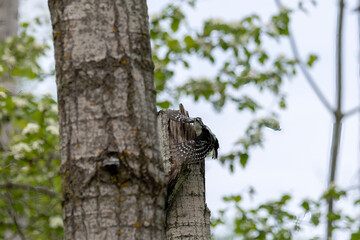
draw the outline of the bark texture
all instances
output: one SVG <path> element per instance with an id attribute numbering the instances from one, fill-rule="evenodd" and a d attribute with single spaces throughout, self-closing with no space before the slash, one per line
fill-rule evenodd
<path id="1" fill-rule="evenodd" d="M 171 205 L 166 210 L 167 214 L 166 219 L 166 239 L 211 239 L 210 226 L 210 212 L 206 205 L 205 192 L 205 158 L 203 161 L 197 164 L 191 164 L 187 166 L 190 172 L 183 183 L 181 185 L 177 192 Z M 171 159 L 169 145 L 189 140 L 195 138 L 195 131 L 192 125 L 179 123 L 168 119 L 167 115 L 163 112 L 159 112 L 158 117 L 158 126 L 160 138 L 160 142 L 161 150 L 165 172 L 169 174 L 171 164 Z M 184 110 L 183 114 L 186 114 Z"/>
<path id="2" fill-rule="evenodd" d="M 165 192 L 165 181 L 159 148 L 156 126 L 156 113 L 152 58 L 151 53 L 146 0 L 49 0 L 54 39 L 59 111 L 63 189 L 63 205 L 64 239 L 163 239 Z"/>
<path id="3" fill-rule="evenodd" d="M 0 42 L 6 39 L 7 37 L 11 37 L 17 34 L 18 12 L 18 0 L 1 0 L 0 3 Z"/>
<path id="4" fill-rule="evenodd" d="M 0 42 L 6 40 L 6 38 L 15 36 L 17 34 L 18 26 L 18 0 L 1 0 L 0 3 Z M 9 137 L 12 130 L 11 124 L 5 123 L 1 125 L 0 142 L 0 149 L 7 145 L 9 141 Z M 0 87 L 4 87 L 11 93 L 16 93 L 16 85 L 14 81 L 9 81 L 10 77 L 6 72 L 0 79 Z"/>

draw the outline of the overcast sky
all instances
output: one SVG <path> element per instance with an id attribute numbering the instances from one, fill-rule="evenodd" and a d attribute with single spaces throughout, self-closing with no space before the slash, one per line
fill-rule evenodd
<path id="1" fill-rule="evenodd" d="M 332 125 L 331 115 L 326 111 L 300 73 L 296 78 L 286 82 L 285 91 L 288 97 L 288 108 L 280 114 L 282 132 L 266 131 L 266 140 L 264 148 L 259 148 L 251 152 L 251 160 L 244 171 L 237 164 L 235 173 L 231 174 L 228 169 L 213 160 L 207 160 L 206 173 L 207 203 L 213 213 L 225 206 L 221 199 L 225 195 L 243 193 L 252 185 L 256 190 L 256 203 L 278 198 L 282 193 L 289 193 L 295 197 L 293 203 L 295 207 L 304 197 L 317 199 L 326 186 L 328 177 L 328 167 Z M 310 53 L 316 53 L 320 58 L 311 71 L 312 75 L 323 92 L 334 107 L 335 103 L 334 91 L 335 81 L 335 52 L 336 8 L 337 0 L 318 0 L 315 8 L 308 4 L 310 13 L 306 14 L 300 12 L 293 15 L 291 26 L 299 48 L 301 56 L 305 58 Z M 226 154 L 231 150 L 234 142 L 240 137 L 252 116 L 249 112 L 238 113 L 233 105 L 227 105 L 222 112 L 216 113 L 209 104 L 202 102 L 195 103 L 188 99 L 183 99 L 183 103 L 192 116 L 200 116 L 218 137 L 221 146 L 220 153 Z M 274 0 L 199 0 L 196 9 L 188 9 L 187 13 L 192 27 L 201 26 L 202 21 L 211 17 L 221 18 L 225 20 L 237 20 L 252 13 L 257 13 L 265 20 L 277 10 Z M 344 41 L 344 109 L 351 109 L 359 104 L 359 72 L 358 49 L 359 45 L 357 19 L 354 10 L 357 0 L 348 0 L 345 12 Z M 359 184 L 359 115 L 354 115 L 344 121 L 337 179 L 340 186 L 345 188 Z M 192 75 L 201 76 L 207 76 L 212 70 L 212 65 L 195 61 L 196 65 L 189 71 L 183 71 L 177 74 L 176 79 L 180 81 Z M 24 1 L 20 12 L 29 17 L 37 11 L 29 13 L 29 9 L 33 8 L 35 4 L 46 10 L 46 0 L 30 1 Z M 37 93 L 56 92 L 54 80 L 50 79 L 42 84 L 35 86 Z M 287 41 L 283 41 L 280 45 L 269 43 L 268 47 L 291 56 L 291 52 Z M 168 1 L 158 0 L 148 0 L 150 16 Z M 288 0 L 284 4 L 293 4 L 298 1 Z M 32 90 L 34 86 L 24 86 Z"/>

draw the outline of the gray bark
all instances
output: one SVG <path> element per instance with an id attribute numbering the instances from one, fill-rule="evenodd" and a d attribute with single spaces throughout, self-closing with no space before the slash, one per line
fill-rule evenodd
<path id="1" fill-rule="evenodd" d="M 1 0 L 0 3 L 0 42 L 5 40 L 6 38 L 11 37 L 17 34 L 18 26 L 18 0 Z M 12 129 L 10 124 L 5 123 L 1 125 L 0 144 L 0 150 L 9 142 L 9 138 L 11 130 Z M 9 92 L 14 93 L 16 90 L 16 83 L 8 81 L 9 77 L 6 73 L 4 77 L 0 77 L 0 86 L 6 88 Z"/>
<path id="2" fill-rule="evenodd" d="M 18 30 L 18 0 L 1 0 L 0 3 L 0 42 L 5 40 L 16 35 Z M 7 73 L 0 77 L 0 86 L 5 88 L 11 93 L 16 93 L 16 84 L 12 77 Z M 6 134 L 2 134 L 1 143 L 7 143 L 8 141 Z"/>
<path id="3" fill-rule="evenodd" d="M 0 42 L 5 40 L 16 35 L 18 30 L 18 0 L 0 0 Z M 1 196 L 4 200 L 8 207 L 7 211 L 12 220 L 14 225 L 16 228 L 16 232 L 8 231 L 4 233 L 4 239 L 21 240 L 27 239 L 24 234 L 23 230 L 28 223 L 25 219 L 18 217 L 12 208 L 13 200 L 10 194 L 7 193 L 3 196 Z M 0 141 L 0 151 L 5 148 L 6 148 L 10 140 L 10 136 L 13 129 L 11 124 L 7 122 L 2 122 L 0 128 L 1 126 Z M 7 73 L 0 77 L 0 87 L 4 87 L 11 93 L 16 93 L 16 83 L 13 81 L 9 81 L 12 77 Z"/>
<path id="4" fill-rule="evenodd" d="M 171 204 L 166 208 L 166 239 L 211 239 L 210 226 L 210 212 L 206 205 L 205 192 L 205 158 L 203 161 L 197 164 L 191 164 L 187 166 L 188 172 L 181 172 L 179 178 L 182 182 L 180 185 L 175 187 L 176 194 Z M 192 139 L 195 137 L 195 129 L 189 124 L 184 124 L 170 120 L 164 112 L 159 112 L 158 117 L 158 126 L 160 138 L 160 143 L 164 167 L 167 174 L 169 174 L 171 163 L 170 151 L 169 146 L 172 144 Z"/>
<path id="5" fill-rule="evenodd" d="M 11 37 L 17 34 L 18 18 L 18 1 L 16 0 L 1 0 L 0 3 L 0 42 L 4 40 L 8 37 Z"/>
<path id="6" fill-rule="evenodd" d="M 162 166 L 156 127 L 156 113 L 152 58 L 151 53 L 146 0 L 49 0 L 49 6 L 53 26 L 58 94 L 62 169 L 64 239 L 163 239 L 164 230 L 165 179 Z"/>

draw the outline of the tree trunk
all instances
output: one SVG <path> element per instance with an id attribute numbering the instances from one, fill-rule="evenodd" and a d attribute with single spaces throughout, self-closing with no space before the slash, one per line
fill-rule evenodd
<path id="1" fill-rule="evenodd" d="M 18 27 L 18 0 L 1 0 L 0 3 L 0 42 L 4 41 L 8 38 L 10 38 L 17 35 Z M 16 91 L 16 86 L 15 81 L 11 79 L 13 78 L 7 73 L 0 77 L 0 86 L 5 88 L 11 93 L 15 93 Z M 6 138 L 6 142 L 8 141 Z"/>
<path id="2" fill-rule="evenodd" d="M 206 205 L 205 196 L 205 159 L 197 164 L 189 164 L 186 170 L 181 172 L 177 185 L 173 188 L 176 192 L 173 197 L 173 192 L 168 198 L 168 205 L 166 211 L 166 239 L 211 239 L 210 228 L 210 212 Z M 195 138 L 195 129 L 189 124 L 184 124 L 170 120 L 168 118 L 164 111 L 158 113 L 158 125 L 163 162 L 166 173 L 169 173 L 171 167 L 170 152 L 169 145 L 189 140 Z M 184 109 L 182 109 L 182 114 L 187 115 Z"/>
<path id="3" fill-rule="evenodd" d="M 18 1 L 16 0 L 4 0 L 0 1 L 0 42 L 5 40 L 7 37 L 11 37 L 17 34 L 18 27 Z"/>
<path id="4" fill-rule="evenodd" d="M 2 0 L 0 3 L 0 42 L 4 41 L 6 38 L 15 36 L 17 34 L 18 26 L 18 0 Z M 1 149 L 8 144 L 9 140 L 10 133 L 12 129 L 10 124 L 6 123 L 1 125 L 0 142 L 0 149 Z M 15 93 L 16 89 L 16 85 L 15 82 L 8 82 L 9 76 L 5 74 L 7 76 L 0 77 L 0 87 L 5 87 L 10 93 Z"/>
<path id="5" fill-rule="evenodd" d="M 156 123 L 155 93 L 146 0 L 49 0 L 55 48 L 61 146 L 63 203 L 64 239 L 163 239 L 164 229 L 165 180 L 160 155 Z"/>

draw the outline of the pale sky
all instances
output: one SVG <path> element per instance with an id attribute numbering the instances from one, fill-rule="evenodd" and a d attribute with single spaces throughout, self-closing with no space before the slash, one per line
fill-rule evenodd
<path id="1" fill-rule="evenodd" d="M 331 115 L 327 112 L 305 80 L 300 71 L 296 78 L 286 82 L 284 88 L 287 95 L 287 110 L 280 113 L 281 132 L 266 131 L 266 140 L 263 148 L 258 148 L 251 152 L 251 157 L 245 171 L 237 164 L 235 173 L 231 174 L 227 168 L 222 166 L 214 160 L 207 160 L 206 176 L 207 203 L 213 214 L 225 206 L 222 200 L 223 195 L 243 193 L 252 185 L 256 190 L 255 202 L 263 202 L 268 200 L 277 199 L 284 193 L 289 193 L 294 197 L 293 206 L 298 205 L 301 199 L 308 198 L 317 199 L 326 187 L 328 176 L 328 165 L 331 140 L 332 122 Z M 335 105 L 334 89 L 335 83 L 335 48 L 336 8 L 337 0 L 318 0 L 316 8 L 309 4 L 309 10 L 308 14 L 297 12 L 292 18 L 291 28 L 297 42 L 301 56 L 305 59 L 309 53 L 315 53 L 319 56 L 319 60 L 310 71 L 319 86 L 331 104 Z M 252 116 L 249 112 L 237 113 L 235 107 L 228 103 L 221 113 L 215 113 L 210 105 L 202 101 L 195 103 L 189 98 L 182 101 L 191 116 L 200 116 L 218 137 L 220 144 L 220 153 L 225 154 L 231 150 L 233 144 L 242 134 Z M 188 9 L 187 13 L 192 26 L 201 26 L 202 21 L 211 17 L 220 18 L 226 20 L 237 20 L 252 13 L 258 13 L 264 21 L 277 10 L 274 1 L 270 0 L 199 0 L 195 10 Z M 351 109 L 359 104 L 359 45 L 357 19 L 354 10 L 357 0 L 348 0 L 345 12 L 344 33 L 344 109 Z M 355 115 L 344 120 L 342 140 L 337 175 L 338 184 L 345 188 L 359 184 L 360 177 L 358 173 L 360 164 L 359 145 L 359 115 Z M 212 70 L 212 65 L 194 60 L 192 71 L 186 71 L 180 68 L 176 78 L 179 82 L 190 76 L 207 76 Z M 38 93 L 56 92 L 54 80 L 51 79 L 34 87 Z M 270 46 L 273 51 L 280 52 L 292 56 L 287 40 L 278 45 L 270 42 L 265 48 Z M 36 3 L 46 8 L 46 0 L 28 1 L 23 0 L 24 4 L 20 11 L 29 17 L 29 7 Z M 150 15 L 155 12 L 168 1 L 158 0 L 148 0 Z M 293 4 L 298 1 L 285 0 L 284 4 Z M 358 196 L 358 192 L 354 191 L 351 200 Z M 342 208 L 347 208 L 345 204 L 341 204 Z"/>

